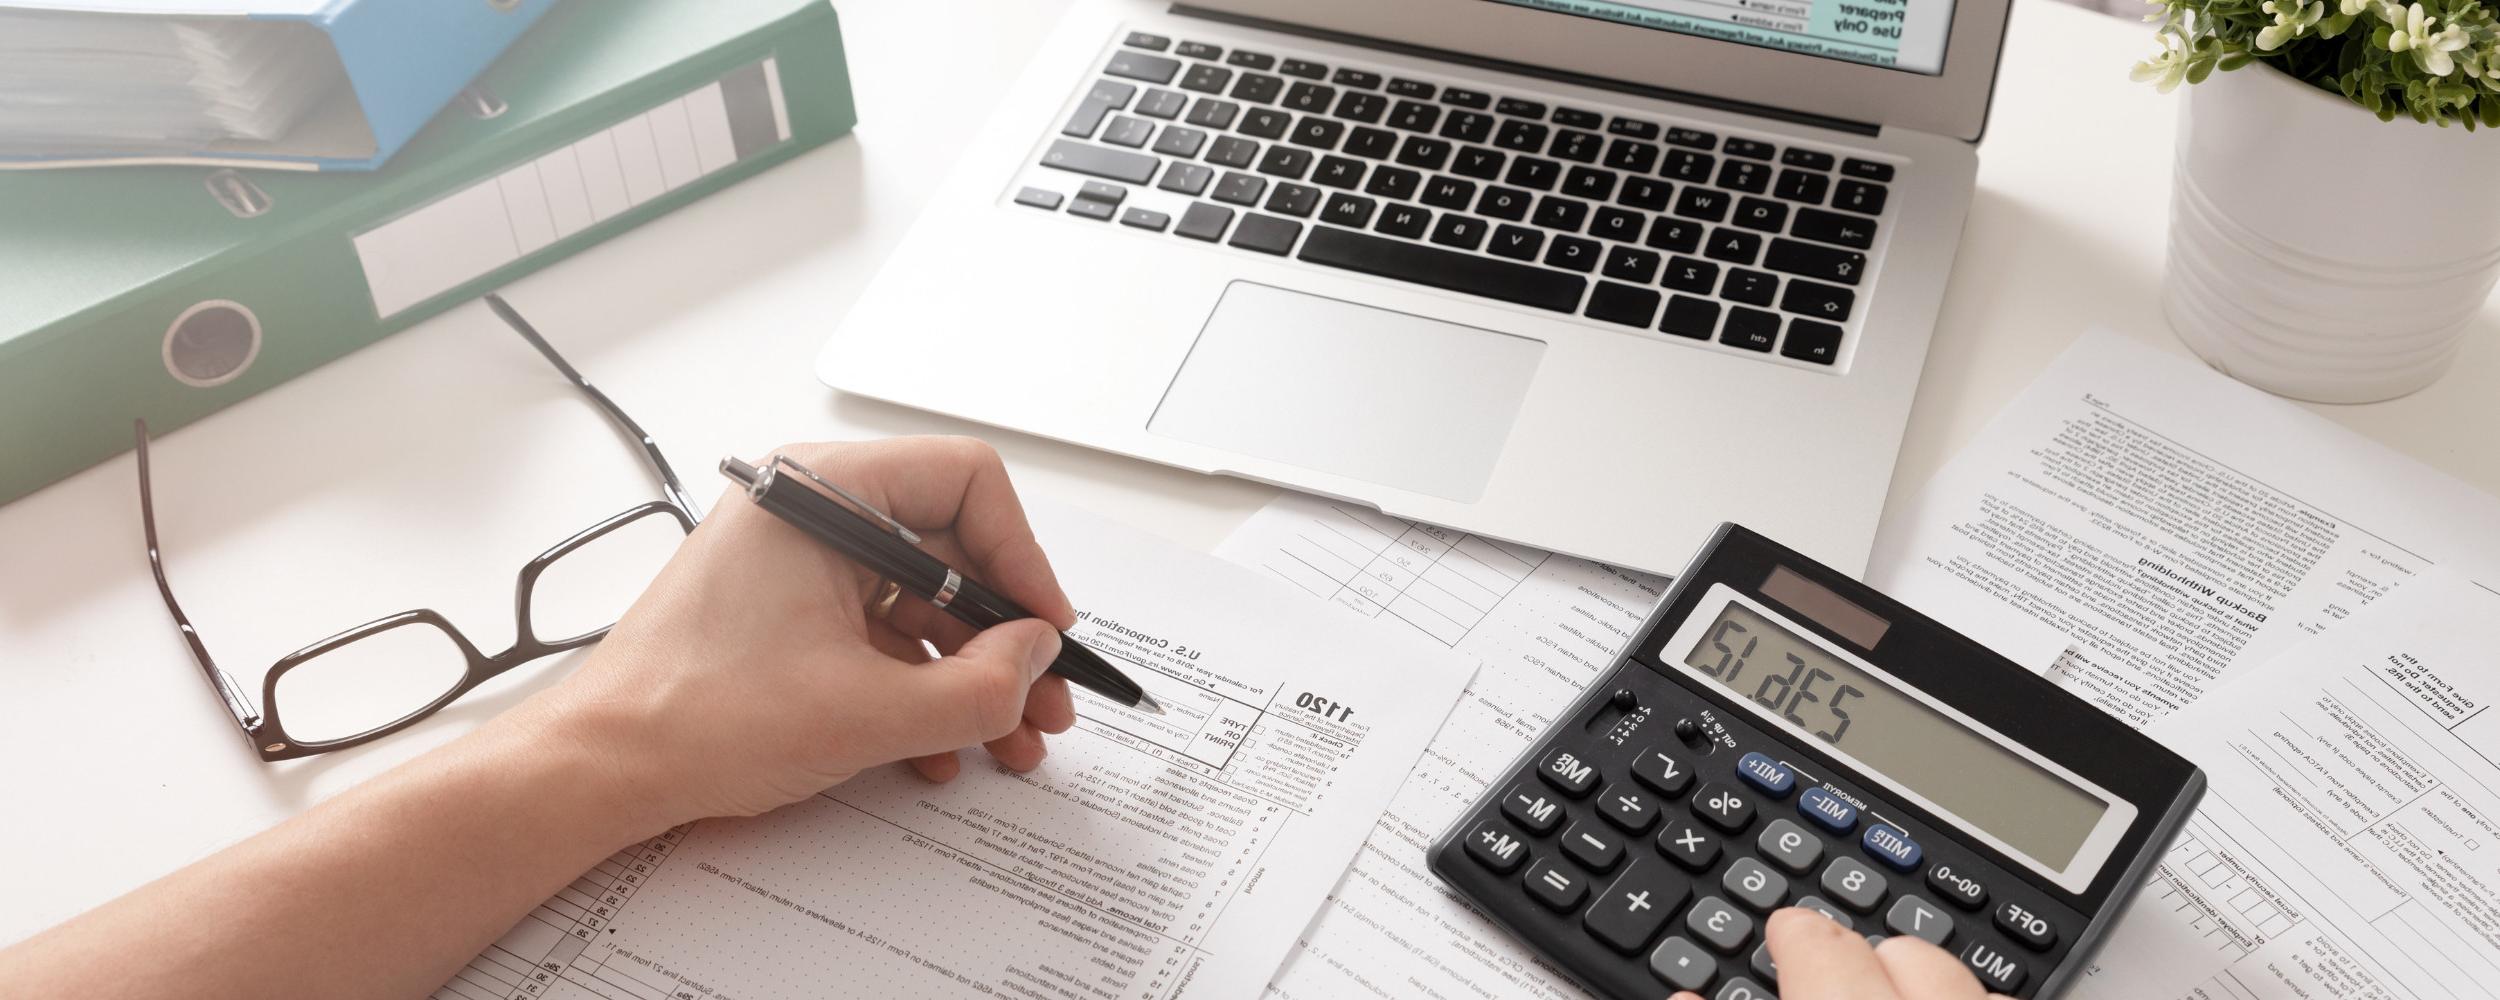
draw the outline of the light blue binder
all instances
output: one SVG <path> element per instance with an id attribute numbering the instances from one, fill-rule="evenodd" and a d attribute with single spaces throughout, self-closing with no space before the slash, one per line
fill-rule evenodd
<path id="1" fill-rule="evenodd" d="M 333 117 L 295 130 L 305 134 L 300 149 L 239 146 L 174 155 L 101 153 L 59 157 L 0 157 L 0 170 L 120 164 L 171 164 L 333 171 L 367 171 L 379 168 L 535 22 L 556 0 L 0 0 L 1 7 L 136 17 L 234 17 L 306 23 L 322 31 L 333 44 L 352 89 L 324 113 Z M 348 115 L 359 116 L 370 137 L 370 150 L 342 148 L 341 135 L 354 135 Z"/>

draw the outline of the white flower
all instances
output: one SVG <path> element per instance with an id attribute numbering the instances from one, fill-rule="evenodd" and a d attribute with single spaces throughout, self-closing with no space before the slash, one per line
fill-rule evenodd
<path id="1" fill-rule="evenodd" d="M 2262 50 L 2274 50 L 2286 42 L 2298 37 L 2320 20 L 2324 12 L 2324 3 L 2320 0 L 2303 3 L 2298 0 L 2265 0 L 2260 10 L 2275 17 L 2275 24 L 2260 30 L 2256 37 L 2257 46 Z"/>
<path id="2" fill-rule="evenodd" d="M 2388 44 L 2392 52 L 2412 52 L 2417 64 L 2422 70 L 2435 76 L 2445 77 L 2455 72 L 2456 64 L 2452 54 L 2467 47 L 2471 40 L 2459 25 L 2452 24 L 2436 32 L 2431 31 L 2440 19 L 2429 15 L 2419 2 L 2409 6 L 2405 23 L 2392 32 Z"/>
<path id="3" fill-rule="evenodd" d="M 2164 93 L 2172 91 L 2184 81 L 2188 68 L 2189 54 L 2177 34 L 2164 32 L 2159 35 L 2164 49 L 2151 58 L 2137 63 L 2130 74 L 2130 79 L 2137 82 L 2154 81 L 2158 91 Z"/>

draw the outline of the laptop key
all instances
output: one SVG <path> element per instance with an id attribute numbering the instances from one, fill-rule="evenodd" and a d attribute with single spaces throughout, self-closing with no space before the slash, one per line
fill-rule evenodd
<path id="1" fill-rule="evenodd" d="M 1732 301 L 1750 305 L 1769 306 L 1773 300 L 1778 280 L 1775 276 L 1763 272 L 1740 268 L 1730 268 L 1720 290 L 1721 297 Z"/>
<path id="2" fill-rule="evenodd" d="M 1359 91 L 1352 91 L 1344 94 L 1339 100 L 1333 112 L 1335 117 L 1368 124 L 1377 123 L 1388 109 L 1388 101 L 1379 94 Z"/>
<path id="3" fill-rule="evenodd" d="M 1469 109 L 1482 110 L 1491 106 L 1492 100 L 1490 95 L 1480 91 L 1451 87 L 1444 90 L 1440 98 L 1443 103 Z"/>
<path id="4" fill-rule="evenodd" d="M 1190 109 L 1185 120 L 1191 125 L 1209 129 L 1222 130 L 1230 127 L 1239 113 L 1240 106 L 1227 101 L 1211 98 L 1200 98 Z"/>
<path id="5" fill-rule="evenodd" d="M 1582 166 L 1569 168 L 1562 189 L 1566 193 L 1593 201 L 1604 201 L 1612 196 L 1619 176 L 1609 171 Z"/>
<path id="6" fill-rule="evenodd" d="M 1688 183 L 1708 183 L 1715 166 L 1716 158 L 1707 154 L 1685 149 L 1671 149 L 1666 152 L 1665 162 L 1660 171 L 1663 176 Z"/>
<path id="7" fill-rule="evenodd" d="M 1133 51 L 1124 50 L 1114 54 L 1103 71 L 1108 75 L 1160 84 L 1168 84 L 1181 72 L 1182 64 L 1179 60 Z"/>
<path id="8" fill-rule="evenodd" d="M 1356 127 L 1350 131 L 1343 147 L 1343 152 L 1372 159 L 1387 159 L 1393 155 L 1398 143 L 1397 134 L 1380 128 Z"/>
<path id="9" fill-rule="evenodd" d="M 1861 249 L 1870 248 L 1878 225 L 1872 220 L 1809 208 L 1800 208 L 1789 233 L 1800 238 Z"/>
<path id="10" fill-rule="evenodd" d="M 1657 275 L 1661 257 L 1656 252 L 1627 246 L 1616 246 L 1608 250 L 1602 272 L 1606 277 L 1639 284 L 1647 284 Z"/>
<path id="11" fill-rule="evenodd" d="M 1568 232 L 1577 232 L 1585 221 L 1589 211 L 1589 204 L 1571 199 L 1557 196 L 1545 196 L 1539 200 L 1533 218 L 1534 223 L 1540 227 Z"/>
<path id="12" fill-rule="evenodd" d="M 1762 236 L 1726 227 L 1712 229 L 1704 250 L 1705 255 L 1713 259 L 1739 264 L 1753 264 L 1760 251 Z"/>
<path id="13" fill-rule="evenodd" d="M 1833 154 L 1802 149 L 1790 148 L 1781 153 L 1779 161 L 1784 165 L 1814 170 L 1830 170 L 1834 164 Z"/>
<path id="14" fill-rule="evenodd" d="M 1212 94 L 1221 93 L 1232 78 L 1233 72 L 1222 67 L 1203 63 L 1191 66 L 1178 83 L 1183 89 Z"/>
<path id="15" fill-rule="evenodd" d="M 1301 179 L 1310 167 L 1315 155 L 1306 149 L 1279 144 L 1270 146 L 1259 162 L 1257 169 L 1261 173 L 1297 180 Z"/>
<path id="16" fill-rule="evenodd" d="M 1853 307 L 1854 293 L 1847 289 L 1800 279 L 1792 279 L 1780 301 L 1780 309 L 1827 322 L 1838 322 L 1847 319 Z"/>
<path id="17" fill-rule="evenodd" d="M 1887 199 L 1887 189 L 1881 186 L 1856 180 L 1842 180 L 1836 185 L 1832 199 L 1832 207 L 1869 215 L 1877 215 L 1882 212 Z"/>
<path id="18" fill-rule="evenodd" d="M 1393 78 L 1388 81 L 1387 90 L 1390 94 L 1422 100 L 1431 100 L 1437 92 L 1437 87 L 1433 84 L 1402 78 Z"/>
<path id="19" fill-rule="evenodd" d="M 1678 200 L 1675 210 L 1676 215 L 1713 222 L 1724 220 L 1728 208 L 1729 197 L 1723 192 L 1696 187 L 1687 186 Z"/>
<path id="20" fill-rule="evenodd" d="M 1599 264 L 1602 247 L 1598 242 L 1570 236 L 1555 236 L 1542 259 L 1547 265 L 1585 273 L 1593 272 Z"/>
<path id="21" fill-rule="evenodd" d="M 1169 228 L 1172 219 L 1168 214 L 1137 207 L 1130 207 L 1119 216 L 1119 221 L 1126 226 L 1160 232 Z"/>
<path id="22" fill-rule="evenodd" d="M 1527 156 L 1514 157 L 1505 176 L 1505 183 L 1540 190 L 1553 190 L 1561 176 L 1561 165 L 1556 161 Z"/>
<path id="23" fill-rule="evenodd" d="M 1335 72 L 1331 78 L 1332 82 L 1339 85 L 1376 90 L 1382 86 L 1382 79 L 1380 75 L 1372 72 L 1341 68 Z"/>
<path id="24" fill-rule="evenodd" d="M 1495 227 L 1486 247 L 1487 251 L 1495 255 L 1523 261 L 1534 261 L 1543 246 L 1545 238 L 1543 233 L 1521 226 L 1505 224 Z"/>
<path id="25" fill-rule="evenodd" d="M 1603 126 L 1604 116 L 1594 112 L 1558 106 L 1552 114 L 1552 120 L 1558 124 L 1574 128 L 1595 130 Z"/>
<path id="26" fill-rule="evenodd" d="M 1323 221 L 1355 228 L 1363 228 L 1369 224 L 1376 210 L 1377 203 L 1370 199 L 1348 194 L 1331 195 L 1320 214 Z"/>
<path id="27" fill-rule="evenodd" d="M 1284 108 L 1310 114 L 1325 114 L 1336 101 L 1338 92 L 1335 88 L 1310 82 L 1299 82 L 1292 85 L 1285 93 L 1281 103 Z"/>
<path id="28" fill-rule="evenodd" d="M 1169 37 L 1143 32 L 1130 32 L 1124 40 L 1124 45 L 1156 51 L 1163 51 L 1169 48 L 1171 41 Z"/>
<path id="29" fill-rule="evenodd" d="M 1656 144 L 1638 140 L 1618 138 L 1609 143 L 1603 163 L 1610 168 L 1636 174 L 1645 174 L 1651 171 L 1659 161 L 1661 150 Z"/>
<path id="30" fill-rule="evenodd" d="M 1100 201 L 1115 205 L 1124 201 L 1128 193 L 1127 188 L 1099 181 L 1085 181 L 1076 196 L 1081 199 Z"/>
<path id="31" fill-rule="evenodd" d="M 1598 208 L 1587 231 L 1589 236 L 1625 243 L 1634 243 L 1640 240 L 1647 219 L 1640 213 L 1616 207 L 1608 206 Z"/>
<path id="32" fill-rule="evenodd" d="M 1667 264 L 1661 284 L 1671 289 L 1702 295 L 1710 294 L 1716 286 L 1719 270 L 1718 265 L 1707 261 L 1685 256 L 1676 256 Z"/>
<path id="33" fill-rule="evenodd" d="M 1660 330 L 1669 334 L 1703 340 L 1709 340 L 1715 332 L 1722 306 L 1716 302 L 1691 296 L 1678 294 L 1670 297 L 1660 323 Z"/>
<path id="34" fill-rule="evenodd" d="M 1563 129 L 1557 133 L 1548 151 L 1551 156 L 1580 163 L 1595 163 L 1603 154 L 1604 138 L 1596 133 L 1569 129 Z"/>
<path id="35" fill-rule="evenodd" d="M 1174 163 L 1166 170 L 1162 182 L 1157 185 L 1160 189 L 1194 197 L 1203 193 L 1214 177 L 1213 168 L 1193 163 Z"/>
<path id="36" fill-rule="evenodd" d="M 1333 228 L 1317 228 L 1305 240 L 1298 258 L 1309 262 L 1567 314 L 1577 308 L 1587 286 L 1586 279 L 1530 265 Z"/>
<path id="37" fill-rule="evenodd" d="M 1585 313 L 1589 318 L 1647 329 L 1656 314 L 1663 296 L 1655 290 L 1607 281 L 1599 281 L 1591 292 Z"/>
<path id="38" fill-rule="evenodd" d="M 1135 110 L 1137 114 L 1169 121 L 1181 115 L 1188 103 L 1188 97 L 1175 91 L 1151 88 L 1146 95 L 1138 100 Z"/>
<path id="39" fill-rule="evenodd" d="M 1439 107 L 1417 101 L 1398 101 L 1388 116 L 1388 124 L 1399 129 L 1429 133 L 1438 125 L 1442 111 Z"/>
<path id="40" fill-rule="evenodd" d="M 1546 117 L 1548 110 L 1544 104 L 1515 98 L 1500 98 L 1496 104 L 1495 109 L 1500 115 L 1537 120 L 1541 120 Z"/>
<path id="41" fill-rule="evenodd" d="M 1775 342 L 1779 325 L 1779 318 L 1776 314 L 1742 306 L 1734 306 L 1729 309 L 1719 337 L 1719 342 L 1754 351 L 1769 352 Z"/>
<path id="42" fill-rule="evenodd" d="M 1696 251 L 1706 227 L 1694 221 L 1662 216 L 1652 222 L 1644 244 L 1653 248 L 1679 253 L 1688 253 Z"/>
<path id="43" fill-rule="evenodd" d="M 1497 180 L 1507 159 L 1507 154 L 1480 147 L 1471 146 L 1460 149 L 1448 169 L 1453 173 L 1482 180 Z"/>
<path id="44" fill-rule="evenodd" d="M 1047 210 L 1056 210 L 1065 199 L 1059 193 L 1040 188 L 1028 186 L 1022 188 L 1014 198 L 1016 204 Z"/>
<path id="45" fill-rule="evenodd" d="M 1769 233 L 1778 233 L 1785 227 L 1789 211 L 1789 207 L 1778 202 L 1754 197 L 1739 199 L 1732 219 L 1737 226 Z"/>
<path id="46" fill-rule="evenodd" d="M 1380 212 L 1373 228 L 1385 234 L 1409 238 L 1422 238 L 1430 226 L 1434 214 L 1428 210 L 1406 205 L 1390 205 Z"/>
<path id="47" fill-rule="evenodd" d="M 1843 336 L 1843 329 L 1836 325 L 1803 319 L 1792 319 L 1789 324 L 1785 342 L 1781 346 L 1780 355 L 1793 359 L 1828 365 L 1836 360 L 1837 349 Z"/>
<path id="48" fill-rule="evenodd" d="M 1765 164 L 1756 161 L 1731 159 L 1723 162 L 1717 180 L 1718 186 L 1746 193 L 1761 193 L 1768 189 L 1771 171 Z"/>
<path id="49" fill-rule="evenodd" d="M 1247 51 L 1234 51 L 1224 58 L 1229 65 L 1255 70 L 1269 70 L 1275 65 L 1276 59 L 1271 55 Z"/>
<path id="50" fill-rule="evenodd" d="M 1850 158 L 1843 161 L 1840 172 L 1847 176 L 1880 183 L 1888 183 L 1894 178 L 1894 169 L 1891 165 L 1855 158 Z"/>
<path id="51" fill-rule="evenodd" d="M 1327 77 L 1328 69 L 1323 65 L 1303 59 L 1289 58 L 1282 60 L 1276 71 L 1290 77 L 1309 80 L 1321 80 Z"/>
<path id="52" fill-rule="evenodd" d="M 1679 127 L 1671 127 L 1666 132 L 1665 141 L 1671 144 L 1707 151 L 1715 148 L 1718 138 L 1714 133 Z"/>
<path id="53" fill-rule="evenodd" d="M 1829 178 L 1824 174 L 1795 169 L 1782 169 L 1772 191 L 1775 196 L 1785 200 L 1814 204 L 1821 204 L 1828 190 Z"/>
<path id="54" fill-rule="evenodd" d="M 1235 168 L 1247 168 L 1254 163 L 1260 148 L 1258 143 L 1235 136 L 1223 136 L 1215 139 L 1208 149 L 1205 158 L 1209 162 L 1216 165 Z"/>
<path id="55" fill-rule="evenodd" d="M 1470 181 L 1447 177 L 1437 177 L 1429 180 L 1418 198 L 1425 204 L 1440 208 L 1463 210 L 1473 203 L 1478 186 Z"/>
<path id="56" fill-rule="evenodd" d="M 1225 50 L 1219 46 L 1191 41 L 1182 41 L 1174 54 L 1187 58 L 1207 60 L 1221 59 Z"/>
<path id="57" fill-rule="evenodd" d="M 1495 145 L 1514 151 L 1530 153 L 1543 152 L 1550 129 L 1544 125 L 1518 120 L 1508 120 L 1502 124 L 1494 139 Z"/>
<path id="58" fill-rule="evenodd" d="M 1670 206 L 1674 185 L 1668 182 L 1648 177 L 1635 176 L 1627 179 L 1618 194 L 1617 201 L 1628 207 L 1655 212 L 1663 212 Z"/>
<path id="59" fill-rule="evenodd" d="M 1511 221 L 1522 221 L 1528 216 L 1533 195 L 1521 190 L 1497 186 L 1488 186 L 1479 200 L 1476 209 L 1477 213 Z"/>
<path id="60" fill-rule="evenodd" d="M 1495 119 L 1487 114 L 1469 111 L 1454 111 L 1446 117 L 1438 134 L 1447 139 L 1464 142 L 1484 142 L 1490 136 L 1495 126 Z"/>
<path id="61" fill-rule="evenodd" d="M 1758 160 L 1768 160 L 1772 157 L 1774 148 L 1771 144 L 1755 140 L 1740 138 L 1731 138 L 1726 141 L 1723 151 L 1729 156 Z"/>
<path id="62" fill-rule="evenodd" d="M 1249 213 L 1243 216 L 1229 243 L 1233 246 L 1281 256 L 1289 254 L 1295 241 L 1299 238 L 1304 228 L 1302 223 L 1263 214 Z"/>
<path id="63" fill-rule="evenodd" d="M 1118 146 L 1137 148 L 1145 146 L 1155 131 L 1153 124 L 1145 120 L 1124 115 L 1115 117 L 1102 134 L 1101 141 Z"/>
<path id="64" fill-rule="evenodd" d="M 1042 159 L 1043 165 L 1084 175 L 1142 185 L 1152 176 L 1161 163 L 1155 157 L 1116 150 L 1061 139 L 1054 141 Z"/>
<path id="65" fill-rule="evenodd" d="M 1250 174 L 1238 172 L 1228 172 L 1219 179 L 1211 195 L 1217 200 L 1245 206 L 1256 206 L 1264 194 L 1268 183 L 1266 179 Z"/>
<path id="66" fill-rule="evenodd" d="M 1447 160 L 1452 150 L 1451 144 L 1444 140 L 1417 135 L 1407 137 L 1396 156 L 1397 163 L 1426 170 L 1439 170 Z"/>
<path id="67" fill-rule="evenodd" d="M 1366 193 L 1401 200 L 1412 199 L 1419 191 L 1422 181 L 1422 175 L 1414 171 L 1386 165 L 1374 169 L 1364 188 Z"/>
<path id="68" fill-rule="evenodd" d="M 1243 134 L 1262 139 L 1282 139 L 1291 128 L 1292 116 L 1284 112 L 1266 108 L 1255 108 L 1248 111 L 1242 118 L 1237 130 Z"/>
<path id="69" fill-rule="evenodd" d="M 1773 238 L 1762 264 L 1770 270 L 1849 285 L 1857 285 L 1865 267 L 1865 255 L 1853 251 L 1799 242 L 1783 238 Z"/>
<path id="70" fill-rule="evenodd" d="M 1317 209 L 1322 193 L 1319 189 L 1300 184 L 1280 182 L 1274 185 L 1265 207 L 1270 211 L 1297 217 L 1308 217 Z"/>
<path id="71" fill-rule="evenodd" d="M 1488 224 L 1482 220 L 1455 214 L 1443 215 L 1433 228 L 1430 238 L 1434 243 L 1471 250 L 1479 248 L 1488 234 Z"/>
<path id="72" fill-rule="evenodd" d="M 1346 190 L 1352 190 L 1358 187 L 1367 167 L 1360 161 L 1341 156 L 1321 156 L 1316 169 L 1309 179 L 1314 183 Z"/>
<path id="73" fill-rule="evenodd" d="M 1295 144 L 1322 150 L 1334 149 L 1346 130 L 1344 123 L 1316 116 L 1305 116 L 1297 121 L 1289 135 L 1289 140 Z"/>
<path id="74" fill-rule="evenodd" d="M 1284 90 L 1284 80 L 1279 77 L 1258 73 L 1243 73 L 1232 88 L 1231 96 L 1237 99 L 1262 104 L 1273 103 Z"/>
<path id="75" fill-rule="evenodd" d="M 1068 214 L 1097 221 L 1110 221 L 1118 211 L 1116 204 L 1084 198 L 1077 198 L 1069 202 L 1067 209 Z"/>
<path id="76" fill-rule="evenodd" d="M 1093 134 L 1119 106 L 1107 101 L 1088 98 L 1080 103 L 1061 130 L 1061 134 L 1074 138 L 1082 139 L 1091 138 Z"/>

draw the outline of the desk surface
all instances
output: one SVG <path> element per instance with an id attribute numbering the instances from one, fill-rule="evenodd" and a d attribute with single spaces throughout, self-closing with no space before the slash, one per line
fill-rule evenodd
<path id="1" fill-rule="evenodd" d="M 1185 543 L 1208 548 L 1275 493 L 1265 486 L 1188 474 L 830 393 L 808 375 L 817 345 L 914 218 L 958 144 L 949 124 L 983 112 L 1062 3 L 986 0 L 977 6 L 881 0 L 843 5 L 862 118 L 858 134 L 583 254 L 510 288 L 507 297 L 651 430 L 703 498 L 717 495 L 708 469 L 723 454 L 755 455 L 789 439 L 855 439 L 928 432 L 979 433 L 1006 452 L 1020 487 L 1110 513 Z M 158 498 L 169 570 L 206 642 L 251 691 L 275 657 L 341 627 L 409 607 L 439 608 L 483 646 L 509 640 L 511 576 L 525 559 L 581 526 L 654 495 L 627 448 L 483 307 L 469 305 L 169 437 L 157 445 Z M 130 460 L 123 457 L 0 510 L 0 760 L 7 760 L 0 857 L 19 867 L 0 917 L 0 942 L 12 941 L 212 851 L 474 726 L 570 669 L 562 659 L 515 672 L 406 734 L 332 758 L 266 768 L 245 752 L 166 621 L 144 570 Z M 2138 25 L 2036 0 L 2017 3 L 1974 207 L 1892 490 L 1906 496 L 2082 330 L 2103 325 L 2181 353 L 2157 310 L 2176 101 L 2124 78 L 2152 41 Z M 2500 453 L 2482 436 L 2500 423 L 2500 307 L 2492 307 L 2448 378 L 2403 401 L 2319 412 L 2488 491 L 2500 492 Z M 943 37 L 953 72 L 932 77 L 920 60 Z"/>

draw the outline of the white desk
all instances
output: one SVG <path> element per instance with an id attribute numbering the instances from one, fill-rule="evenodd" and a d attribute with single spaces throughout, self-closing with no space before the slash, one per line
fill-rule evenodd
<path id="1" fill-rule="evenodd" d="M 955 124 L 982 113 L 1061 4 L 1016 0 L 945 3 L 881 0 L 843 5 L 863 124 L 858 134 L 518 283 L 509 298 L 652 431 L 702 497 L 717 493 L 710 467 L 724 453 L 754 455 L 786 440 L 866 438 L 917 432 L 979 432 L 1007 453 L 1022 489 L 1090 506 L 1192 545 L 1210 546 L 1274 494 L 1265 487 L 1186 474 L 861 400 L 835 398 L 807 374 L 819 341 L 913 219 L 955 148 Z M 654 495 L 632 453 L 482 306 L 464 307 L 159 442 L 158 497 L 170 573 L 210 647 L 257 699 L 261 669 L 279 655 L 337 629 L 409 607 L 437 607 L 491 650 L 510 637 L 510 579 L 523 560 L 591 521 Z M 0 858 L 12 867 L 0 941 L 12 941 L 185 863 L 461 732 L 562 674 L 572 661 L 546 661 L 501 679 L 412 731 L 358 751 L 275 768 L 249 757 L 168 624 L 144 572 L 131 462 L 126 456 L 1 509 L 0 516 Z M 2019 0 L 1968 233 L 1893 488 L 1914 489 L 2016 390 L 2087 326 L 2107 325 L 2178 351 L 2156 309 L 2175 101 L 2124 79 L 2151 41 L 2136 25 L 2034 0 Z M 2500 491 L 2500 453 L 2485 436 L 2500 425 L 2500 309 L 2492 309 L 2453 375 L 2408 400 L 2323 413 L 2487 490 Z"/>

